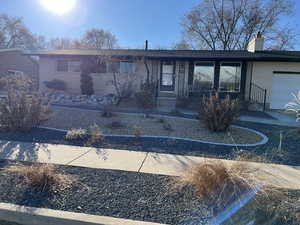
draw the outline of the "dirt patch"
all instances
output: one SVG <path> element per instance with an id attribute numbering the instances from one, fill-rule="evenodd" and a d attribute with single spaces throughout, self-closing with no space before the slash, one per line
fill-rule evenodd
<path id="1" fill-rule="evenodd" d="M 55 108 L 52 119 L 43 124 L 44 126 L 62 129 L 81 128 L 86 128 L 96 123 L 101 129 L 104 134 L 127 134 L 132 135 L 137 128 L 141 131 L 141 135 L 160 136 L 168 136 L 184 138 L 188 138 L 205 141 L 232 144 L 253 144 L 262 140 L 262 137 L 255 133 L 247 130 L 233 127 L 226 133 L 214 133 L 209 131 L 206 127 L 203 121 L 198 121 L 179 118 L 168 118 L 157 116 L 146 118 L 142 115 L 128 114 L 118 114 L 114 113 L 114 116 L 110 118 L 106 118 L 102 117 L 100 112 L 83 110 Z M 118 123 L 122 126 L 113 127 L 109 126 L 114 122 Z"/>

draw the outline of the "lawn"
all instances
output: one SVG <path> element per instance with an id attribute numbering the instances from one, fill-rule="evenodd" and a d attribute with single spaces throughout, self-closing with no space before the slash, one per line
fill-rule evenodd
<path id="1" fill-rule="evenodd" d="M 120 114 L 114 113 L 112 118 L 102 117 L 100 112 L 94 111 L 59 108 L 55 108 L 52 118 L 43 125 L 48 127 L 64 129 L 79 128 L 87 128 L 91 125 L 96 124 L 100 127 L 101 131 L 105 134 L 111 134 L 130 135 L 134 134 L 135 130 L 139 130 L 142 135 L 157 136 L 168 136 L 214 142 L 230 144 L 254 144 L 262 140 L 262 137 L 253 132 L 247 130 L 234 127 L 231 127 L 228 132 L 218 133 L 210 132 L 206 127 L 203 120 L 198 121 L 182 118 L 176 118 L 157 116 L 151 116 L 149 119 L 140 114 Z"/>

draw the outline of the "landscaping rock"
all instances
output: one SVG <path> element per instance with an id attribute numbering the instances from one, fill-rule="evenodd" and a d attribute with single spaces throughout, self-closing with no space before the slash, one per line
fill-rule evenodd
<path id="1" fill-rule="evenodd" d="M 52 103 L 58 104 L 77 105 L 114 105 L 118 103 L 119 99 L 116 95 L 113 94 L 109 94 L 104 96 L 90 95 L 92 96 L 82 95 L 71 95 L 66 93 L 62 91 L 54 91 L 50 92 L 43 92 L 42 95 L 43 97 Z"/>

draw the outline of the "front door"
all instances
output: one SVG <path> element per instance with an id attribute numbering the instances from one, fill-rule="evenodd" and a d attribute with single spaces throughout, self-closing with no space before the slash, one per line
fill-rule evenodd
<path id="1" fill-rule="evenodd" d="M 175 61 L 171 61 L 169 60 L 167 61 L 162 61 L 161 63 L 161 67 L 160 86 L 160 91 L 170 92 L 174 92 L 175 90 L 175 71 L 176 65 Z"/>

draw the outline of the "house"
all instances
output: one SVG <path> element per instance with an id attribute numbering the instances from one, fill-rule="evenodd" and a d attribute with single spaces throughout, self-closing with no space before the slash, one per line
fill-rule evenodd
<path id="1" fill-rule="evenodd" d="M 145 60 L 149 69 L 151 80 L 157 82 L 157 98 L 158 106 L 174 106 L 177 98 L 200 96 L 210 93 L 214 90 L 218 90 L 221 95 L 229 95 L 259 103 L 273 109 L 282 109 L 292 98 L 291 94 L 300 91 L 300 51 L 271 51 L 263 50 L 264 38 L 258 33 L 250 42 L 247 50 L 218 51 L 204 50 L 136 50 L 126 49 L 104 50 L 58 50 L 29 52 L 30 55 L 39 56 L 40 89 L 45 90 L 44 82 L 56 79 L 64 80 L 67 85 L 67 91 L 74 94 L 80 94 L 80 64 L 84 58 L 89 56 L 110 57 L 114 58 L 115 68 L 117 64 L 118 77 L 128 77 L 130 73 L 137 76 L 130 78 L 137 91 L 141 83 L 147 76 Z M 99 66 L 97 73 L 92 74 L 94 90 L 96 95 L 103 95 L 116 92 L 112 85 L 113 76 L 110 65 L 104 63 Z"/>
<path id="2" fill-rule="evenodd" d="M 28 55 L 24 55 L 22 50 L 18 49 L 0 49 L 0 75 L 11 74 L 22 74 L 27 75 L 31 77 L 35 83 L 35 85 L 37 89 L 39 70 L 39 66 L 37 61 L 30 56 Z"/>

